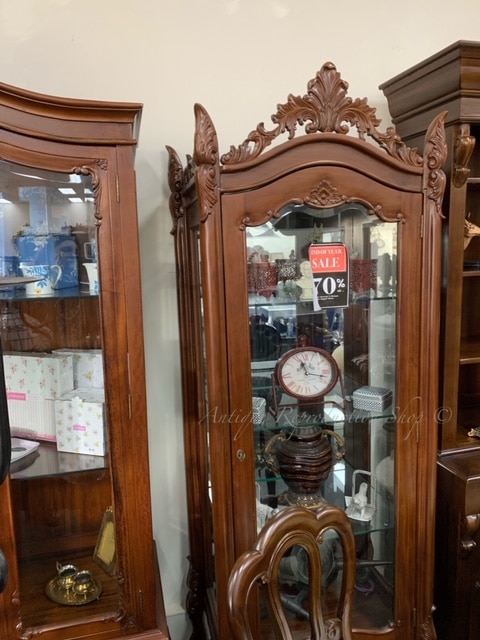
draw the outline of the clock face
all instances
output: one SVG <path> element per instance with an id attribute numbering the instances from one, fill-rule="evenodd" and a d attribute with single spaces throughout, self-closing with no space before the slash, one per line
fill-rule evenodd
<path id="1" fill-rule="evenodd" d="M 312 347 L 299 347 L 291 350 L 284 354 L 277 363 L 275 371 L 278 382 L 286 393 L 300 399 L 311 399 L 323 396 L 333 389 L 338 379 L 338 369 L 335 361 L 330 354 L 320 348 Z"/>

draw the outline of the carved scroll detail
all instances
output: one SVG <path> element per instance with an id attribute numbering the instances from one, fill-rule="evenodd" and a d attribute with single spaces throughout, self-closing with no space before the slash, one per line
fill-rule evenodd
<path id="1" fill-rule="evenodd" d="M 212 212 L 213 208 L 218 200 L 217 188 L 218 184 L 218 145 L 216 132 L 213 124 L 206 110 L 201 105 L 196 104 L 194 109 L 196 122 L 195 133 L 194 154 L 193 159 L 197 168 L 196 175 L 200 205 L 200 221 L 204 222 Z"/>
<path id="2" fill-rule="evenodd" d="M 310 194 L 303 198 L 298 198 L 290 199 L 286 202 L 281 204 L 274 210 L 266 211 L 264 216 L 261 220 L 255 219 L 254 226 L 264 224 L 273 218 L 279 218 L 282 212 L 287 204 L 291 206 L 300 205 L 307 205 L 316 209 L 329 208 L 343 205 L 354 204 L 362 204 L 367 210 L 369 215 L 375 215 L 384 222 L 401 223 L 405 223 L 405 218 L 403 214 L 399 212 L 392 216 L 386 215 L 383 207 L 379 204 L 374 205 L 366 200 L 359 198 L 352 197 L 339 193 L 338 189 L 328 180 L 322 180 L 317 186 L 311 189 Z M 239 228 L 243 230 L 248 226 L 252 226 L 252 218 L 247 214 L 241 221 Z"/>
<path id="3" fill-rule="evenodd" d="M 100 205 L 102 188 L 98 172 L 94 168 L 87 166 L 77 166 L 72 169 L 71 173 L 78 175 L 86 176 L 90 175 L 92 180 L 92 189 L 94 196 L 94 215 L 96 222 L 97 227 L 102 223 L 101 204 Z M 106 160 L 102 159 L 98 159 L 95 161 L 98 168 L 103 171 L 107 171 L 108 164 Z"/>
<path id="4" fill-rule="evenodd" d="M 426 133 L 424 156 L 424 164 L 426 176 L 426 182 L 425 186 L 427 198 L 434 201 L 436 212 L 442 216 L 441 209 L 443 196 L 446 184 L 446 177 L 442 169 L 447 157 L 447 147 L 444 127 L 444 123 L 447 112 L 445 111 L 440 114 L 434 119 Z"/>
<path id="5" fill-rule="evenodd" d="M 288 132 L 288 139 L 294 138 L 298 125 L 305 126 L 305 133 L 330 133 L 347 134 L 352 126 L 356 127 L 359 138 L 363 140 L 368 136 L 375 140 L 389 155 L 412 165 L 421 166 L 422 162 L 421 158 L 415 149 L 411 149 L 404 144 L 393 128 L 389 128 L 386 133 L 379 132 L 376 128 L 382 121 L 375 116 L 376 110 L 368 105 L 366 98 L 354 100 L 347 96 L 348 84 L 341 77 L 333 63 L 327 61 L 308 84 L 308 93 L 302 97 L 290 94 L 285 104 L 278 105 L 276 114 L 272 115 L 272 120 L 277 126 L 270 131 L 266 130 L 264 123 L 260 123 L 238 147 L 231 146 L 229 151 L 220 158 L 224 165 L 244 162 L 256 157 L 281 134 Z"/>
<path id="6" fill-rule="evenodd" d="M 169 200 L 169 207 L 174 226 L 171 233 L 174 234 L 179 220 L 184 214 L 184 211 L 182 203 L 182 192 L 185 182 L 185 172 L 178 155 L 174 149 L 167 145 L 166 148 L 169 156 L 168 171 L 168 182 L 171 194 Z"/>
<path id="7" fill-rule="evenodd" d="M 186 609 L 193 626 L 193 628 L 197 630 L 202 628 L 203 602 L 202 594 L 204 589 L 201 577 L 198 571 L 195 569 L 191 563 L 191 558 L 189 557 L 190 564 L 187 579 L 187 583 L 188 591 L 186 599 Z"/>
<path id="8" fill-rule="evenodd" d="M 312 190 L 309 196 L 305 200 L 305 204 L 318 208 L 323 207 L 336 206 L 347 201 L 347 197 L 343 195 L 339 195 L 337 190 L 328 180 L 322 180 L 319 185 Z"/>
<path id="9" fill-rule="evenodd" d="M 429 615 L 425 621 L 421 625 L 421 636 L 422 640 L 436 640 L 437 637 L 432 615 Z"/>
<path id="10" fill-rule="evenodd" d="M 475 138 L 469 135 L 469 126 L 464 124 L 463 124 L 455 142 L 454 153 L 454 167 L 452 181 L 455 187 L 462 187 L 465 183 L 470 173 L 470 169 L 468 168 L 468 164 L 475 146 Z"/>

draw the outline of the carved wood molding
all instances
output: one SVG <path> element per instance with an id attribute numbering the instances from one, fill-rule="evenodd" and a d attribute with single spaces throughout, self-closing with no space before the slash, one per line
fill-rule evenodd
<path id="1" fill-rule="evenodd" d="M 98 169 L 88 166 L 80 166 L 74 167 L 70 172 L 74 174 L 84 176 L 90 176 L 92 181 L 92 189 L 94 197 L 94 210 L 95 224 L 99 226 L 102 220 L 102 216 L 101 212 L 102 208 L 100 204 L 102 191 L 101 182 L 98 171 L 99 170 L 106 171 L 108 167 L 108 162 L 102 159 L 98 159 L 95 161 Z"/>
<path id="2" fill-rule="evenodd" d="M 333 207 L 347 202 L 348 198 L 344 195 L 340 195 L 335 187 L 327 180 L 322 180 L 319 185 L 312 190 L 309 196 L 305 197 L 305 204 L 316 208 L 325 207 Z"/>
<path id="3" fill-rule="evenodd" d="M 366 200 L 348 196 L 340 193 L 336 187 L 328 180 L 322 180 L 318 185 L 311 190 L 310 194 L 303 199 L 295 198 L 287 200 L 289 205 L 306 205 L 317 209 L 334 207 L 351 204 L 360 204 L 364 206 L 370 215 L 375 215 L 384 222 L 396 222 L 405 223 L 405 217 L 400 211 L 393 217 L 387 216 L 380 204 L 374 205 Z M 262 220 L 257 220 L 253 223 L 250 216 L 245 216 L 242 220 L 239 228 L 243 230 L 252 224 L 265 224 L 273 218 L 279 218 L 283 210 L 287 203 L 284 203 L 274 210 L 268 210 Z"/>
<path id="4" fill-rule="evenodd" d="M 458 135 L 455 141 L 454 152 L 454 167 L 452 181 L 455 187 L 462 187 L 465 183 L 470 173 L 468 166 L 475 144 L 475 138 L 469 134 L 469 125 L 465 124 L 462 124 Z"/>
<path id="5" fill-rule="evenodd" d="M 201 619 L 204 610 L 203 597 L 203 582 L 199 572 L 193 567 L 191 558 L 189 555 L 188 559 L 190 563 L 187 579 L 187 583 L 188 591 L 186 599 L 186 607 L 187 613 L 192 622 L 194 622 Z"/>
<path id="6" fill-rule="evenodd" d="M 422 640 L 436 640 L 437 637 L 432 615 L 429 615 L 425 621 L 421 625 L 421 636 Z"/>
<path id="7" fill-rule="evenodd" d="M 212 120 L 204 108 L 197 103 L 194 108 L 196 126 L 195 131 L 194 152 L 193 161 L 196 167 L 196 178 L 198 189 L 200 209 L 200 221 L 204 222 L 212 212 L 213 208 L 218 200 L 217 185 L 218 187 L 218 156 L 219 158 L 217 135 Z"/>
<path id="8" fill-rule="evenodd" d="M 168 182 L 170 190 L 169 207 L 174 226 L 171 233 L 174 234 L 177 228 L 179 219 L 183 217 L 184 213 L 182 194 L 182 190 L 185 184 L 185 172 L 179 157 L 175 150 L 171 147 L 167 145 L 166 147 L 169 159 L 168 164 Z"/>
<path id="9" fill-rule="evenodd" d="M 312 189 L 309 196 L 304 199 L 304 204 L 316 208 L 328 208 L 346 204 L 353 204 L 355 203 L 364 205 L 367 209 L 370 215 L 376 214 L 382 220 L 386 222 L 406 222 L 403 215 L 400 211 L 393 219 L 385 214 L 383 208 L 380 204 L 374 205 L 367 201 L 362 199 L 350 197 L 339 193 L 337 188 L 327 180 L 322 180 L 319 185 Z"/>
<path id="10" fill-rule="evenodd" d="M 447 155 L 447 149 L 444 124 L 447 113 L 446 111 L 439 114 L 433 121 L 429 127 L 426 134 L 423 161 L 426 180 L 425 187 L 427 198 L 434 202 L 436 212 L 442 217 L 442 202 L 446 184 L 446 177 L 442 168 L 445 163 Z"/>
<path id="11" fill-rule="evenodd" d="M 268 132 L 263 122 L 259 124 L 238 147 L 231 146 L 229 151 L 220 158 L 224 165 L 245 162 L 255 158 L 281 134 L 288 132 L 288 139 L 294 138 L 298 125 L 303 126 L 306 134 L 329 133 L 348 134 L 351 127 L 356 127 L 359 138 L 364 140 L 368 135 L 380 145 L 389 155 L 411 165 L 422 166 L 422 160 L 416 149 L 408 148 L 392 127 L 387 128 L 386 133 L 378 132 L 377 127 L 382 121 L 375 116 L 376 110 L 368 105 L 366 98 L 354 100 L 347 96 L 348 83 L 343 80 L 332 62 L 327 61 L 308 84 L 308 93 L 303 96 L 288 95 L 287 102 L 278 106 L 276 114 L 272 115 L 272 120 L 277 126 Z"/>

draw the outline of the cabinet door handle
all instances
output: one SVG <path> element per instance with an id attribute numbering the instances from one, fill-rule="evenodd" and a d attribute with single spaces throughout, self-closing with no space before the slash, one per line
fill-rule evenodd
<path id="1" fill-rule="evenodd" d="M 0 344 L 0 484 L 2 484 L 6 477 L 10 468 L 11 448 L 10 428 L 6 392 L 3 358 L 3 351 Z"/>
<path id="2" fill-rule="evenodd" d="M 477 545 L 477 543 L 474 539 L 476 536 L 480 529 L 480 513 L 475 514 L 470 514 L 462 517 L 460 524 L 460 548 L 461 552 L 464 557 L 473 552 Z"/>

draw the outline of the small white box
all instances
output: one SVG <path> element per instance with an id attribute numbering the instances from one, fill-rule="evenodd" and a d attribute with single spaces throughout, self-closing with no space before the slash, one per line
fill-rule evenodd
<path id="1" fill-rule="evenodd" d="M 34 399 L 27 399 L 23 394 L 14 394 L 7 392 L 7 401 L 11 434 L 18 437 L 23 438 L 37 439 L 49 441 L 55 441 L 56 437 L 55 423 L 54 400 L 40 398 Z"/>
<path id="2" fill-rule="evenodd" d="M 67 355 L 71 355 L 73 360 L 73 378 L 74 388 L 104 388 L 104 377 L 102 351 L 98 349 L 85 350 L 79 349 L 60 349 L 53 351 L 53 353 Z"/>
<path id="3" fill-rule="evenodd" d="M 29 400 L 48 399 L 54 399 L 73 389 L 73 365 L 72 356 L 67 354 L 27 353 L 7 353 L 3 355 L 7 397 L 9 392 L 17 394 L 23 394 L 23 399 Z"/>
<path id="4" fill-rule="evenodd" d="M 101 456 L 105 455 L 106 449 L 104 407 L 104 389 L 94 389 L 86 388 L 73 390 L 55 401 L 55 419 L 57 446 L 58 451 L 87 454 Z"/>

